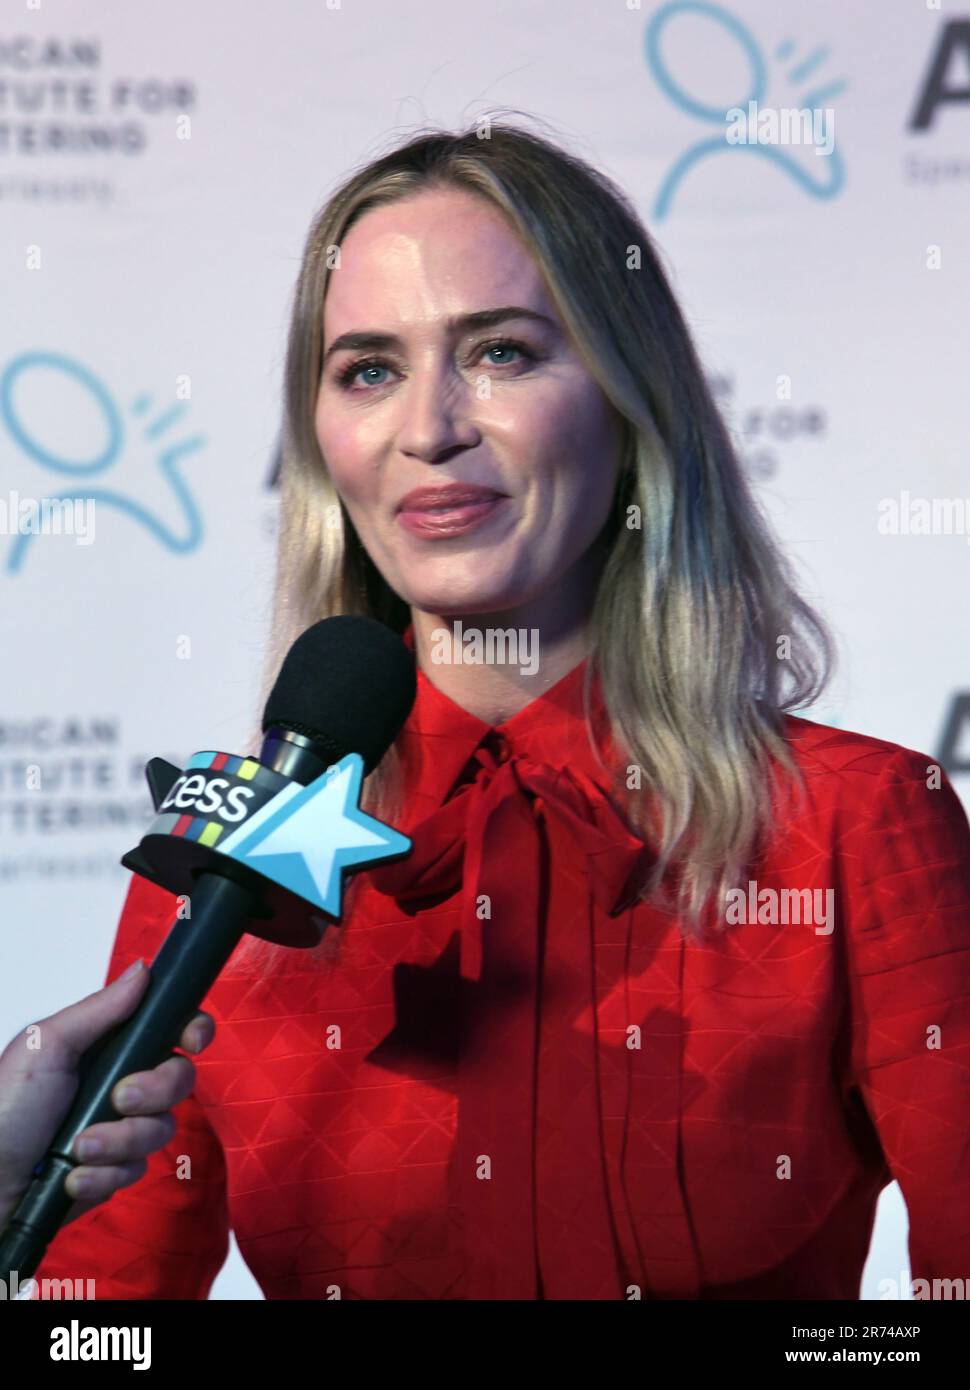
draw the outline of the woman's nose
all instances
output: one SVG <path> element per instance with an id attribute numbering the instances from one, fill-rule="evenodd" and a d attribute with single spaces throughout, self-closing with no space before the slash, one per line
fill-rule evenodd
<path id="1" fill-rule="evenodd" d="M 459 373 L 436 369 L 423 372 L 415 371 L 408 380 L 400 397 L 402 414 L 399 435 L 400 451 L 430 462 L 438 461 L 457 450 L 474 446 L 480 436 L 469 418 L 469 403 L 474 400 L 474 387 L 461 379 Z"/>

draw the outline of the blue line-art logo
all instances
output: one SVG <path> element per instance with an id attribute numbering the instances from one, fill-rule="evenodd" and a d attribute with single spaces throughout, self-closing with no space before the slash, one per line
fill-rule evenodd
<path id="1" fill-rule="evenodd" d="M 189 405 L 182 400 L 156 412 L 152 395 L 142 392 L 130 405 L 130 415 L 140 428 L 141 442 L 127 439 L 121 411 L 103 382 L 81 363 L 65 355 L 47 351 L 29 351 L 16 356 L 0 374 L 0 418 L 14 442 L 26 456 L 52 472 L 76 478 L 95 477 L 115 469 L 120 474 L 118 490 L 70 486 L 47 496 L 55 500 L 92 501 L 98 506 L 114 507 L 144 527 L 160 544 L 175 553 L 189 553 L 200 545 L 204 530 L 201 513 L 178 469 L 184 459 L 207 444 L 205 435 L 193 434 L 176 442 L 166 443 L 167 435 L 184 420 Z M 50 387 L 41 374 L 52 372 L 83 388 L 104 423 L 104 441 L 91 458 L 72 458 L 41 443 L 38 427 L 27 424 L 25 406 L 17 401 L 18 393 L 45 397 Z M 135 498 L 139 470 L 146 466 L 138 456 L 139 447 L 150 451 L 148 466 L 156 468 L 167 482 L 181 510 L 180 524 L 170 525 Z M 7 574 L 15 575 L 22 569 L 28 548 L 36 533 L 14 533 L 2 565 Z"/>
<path id="2" fill-rule="evenodd" d="M 745 151 L 758 156 L 785 172 L 810 196 L 820 199 L 832 199 L 842 188 L 846 177 L 840 152 L 834 147 L 828 157 L 808 164 L 794 151 L 771 141 L 753 140 L 733 142 L 725 136 L 732 112 L 764 107 L 769 78 L 767 60 L 750 29 L 725 7 L 703 0 L 672 0 L 653 13 L 645 32 L 646 61 L 658 86 L 675 106 L 701 121 L 721 127 L 720 133 L 699 141 L 677 157 L 662 182 L 651 211 L 654 221 L 664 221 L 671 209 L 674 196 L 689 171 L 711 155 Z M 664 51 L 664 39 L 670 24 L 686 14 L 698 17 L 730 36 L 749 68 L 748 90 L 728 104 L 698 100 L 683 84 L 690 78 L 687 72 L 673 72 Z M 789 38 L 777 45 L 774 56 L 778 63 L 794 62 L 787 75 L 789 82 L 800 83 L 812 77 L 830 53 L 822 46 L 800 59 L 795 56 L 795 41 Z M 821 111 L 823 105 L 847 86 L 842 78 L 802 91 L 794 105 L 801 110 Z"/>

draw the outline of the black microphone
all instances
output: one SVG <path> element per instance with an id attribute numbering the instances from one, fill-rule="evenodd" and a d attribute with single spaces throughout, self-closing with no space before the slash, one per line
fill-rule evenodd
<path id="1" fill-rule="evenodd" d="M 111 1101 L 111 1092 L 122 1076 L 156 1067 L 169 1056 L 246 930 L 288 946 L 315 945 L 322 931 L 295 927 L 283 907 L 299 900 L 274 891 L 273 883 L 253 868 L 177 834 L 150 835 L 121 862 L 165 887 L 179 874 L 191 885 L 189 916 L 178 916 L 151 964 L 149 984 L 135 1012 L 103 1036 L 80 1060 L 81 1084 L 71 1109 L 0 1237 L 0 1273 L 16 1272 L 21 1283 L 32 1276 L 75 1201 L 64 1189 L 64 1179 L 81 1161 L 71 1154 L 75 1139 L 89 1125 L 120 1118 Z M 291 647 L 268 699 L 262 723 L 264 738 L 257 772 L 250 759 L 229 759 L 229 765 L 242 763 L 250 784 L 242 789 L 266 802 L 291 783 L 308 786 L 351 753 L 361 757 L 365 776 L 377 766 L 408 716 L 416 695 L 415 659 L 399 636 L 374 619 L 345 615 L 322 620 L 303 633 Z M 156 758 L 147 769 L 157 811 L 189 776 Z M 268 785 L 260 793 L 251 790 L 258 776 Z M 312 921 L 324 930 L 327 922 L 317 915 Z M 206 809 L 217 803 L 214 791 Z"/>

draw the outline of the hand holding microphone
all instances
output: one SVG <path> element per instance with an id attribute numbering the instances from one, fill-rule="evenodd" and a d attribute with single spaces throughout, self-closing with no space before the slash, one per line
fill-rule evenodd
<path id="1" fill-rule="evenodd" d="M 0 1228 L 16 1205 L 69 1109 L 79 1084 L 78 1065 L 81 1055 L 112 1027 L 130 1016 L 142 998 L 150 973 L 142 961 L 107 986 L 38 1022 L 37 1033 L 24 1029 L 14 1037 L 0 1055 Z M 154 1069 L 123 1077 L 111 1096 L 116 1110 L 125 1117 L 92 1125 L 81 1132 L 73 1148 L 80 1161 L 65 1181 L 65 1190 L 76 1199 L 63 1224 L 69 1224 L 145 1174 L 147 1157 L 172 1139 L 176 1124 L 170 1110 L 189 1095 L 195 1083 L 195 1069 L 189 1058 L 175 1054 Z M 213 1040 L 214 1024 L 210 1014 L 198 1012 L 180 1036 L 179 1047 L 198 1054 Z M 104 1147 L 98 1156 L 78 1153 L 78 1141 L 98 1138 Z M 142 1100 L 127 1105 L 119 1094 L 127 1083 L 140 1087 Z M 77 1187 L 82 1178 L 90 1184 L 82 1196 Z"/>
<path id="2" fill-rule="evenodd" d="M 32 1276 L 60 1225 L 77 1216 L 71 1185 L 83 1160 L 75 1147 L 88 1128 L 110 1136 L 125 1154 L 122 1186 L 141 1177 L 131 1144 L 158 1148 L 172 1137 L 169 1120 L 131 1126 L 120 1141 L 115 1097 L 123 1079 L 134 1073 L 150 1074 L 163 1102 L 182 1062 L 170 1055 L 192 1024 L 206 995 L 246 931 L 295 949 L 316 945 L 329 923 L 340 920 L 344 874 L 409 853 L 412 841 L 359 807 L 362 778 L 377 766 L 405 721 L 417 693 L 414 657 L 394 631 L 370 618 L 340 615 L 316 623 L 297 639 L 286 657 L 263 714 L 263 746 L 258 759 L 209 750 L 193 755 L 184 771 L 155 758 L 146 767 L 157 815 L 138 845 L 121 862 L 179 899 L 176 920 L 152 962 L 147 985 L 132 1012 L 102 1034 L 98 1027 L 88 1031 L 73 1099 L 56 1080 L 50 1092 L 67 1113 L 30 1174 L 29 1187 L 0 1221 L 0 1278 L 14 1270 L 21 1281 Z"/>

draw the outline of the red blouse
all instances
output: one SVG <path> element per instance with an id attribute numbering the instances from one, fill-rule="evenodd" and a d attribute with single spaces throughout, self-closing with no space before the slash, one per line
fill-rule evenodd
<path id="1" fill-rule="evenodd" d="M 584 663 L 495 729 L 459 707 L 419 672 L 417 701 L 400 738 L 411 789 L 398 827 L 416 840 L 408 858 L 363 874 L 355 907 L 329 935 L 340 943 L 336 960 L 283 950 L 276 971 L 222 976 L 205 1002 L 217 1021 L 216 1041 L 198 1058 L 196 1091 L 175 1109 L 180 1128 L 138 1182 L 58 1233 L 36 1277 L 95 1277 L 97 1298 L 205 1298 L 226 1256 L 229 1227 L 266 1298 L 424 1299 L 531 1298 L 857 1299 L 879 1191 L 895 1177 L 908 1204 L 913 1278 L 964 1277 L 970 1265 L 970 826 L 950 782 L 927 787 L 930 757 L 879 739 L 788 716 L 787 736 L 808 781 L 809 803 L 756 864 L 756 889 L 834 889 L 834 931 L 746 920 L 700 942 L 684 939 L 672 915 L 631 900 L 646 854 L 615 811 L 588 743 L 581 702 Z M 106 976 L 112 980 L 138 955 L 150 960 L 174 919 L 174 897 L 134 876 Z"/>

